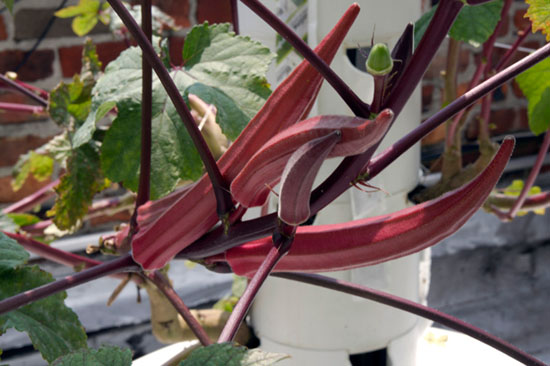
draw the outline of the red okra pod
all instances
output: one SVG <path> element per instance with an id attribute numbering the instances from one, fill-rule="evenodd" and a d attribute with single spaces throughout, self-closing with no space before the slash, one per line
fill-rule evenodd
<path id="1" fill-rule="evenodd" d="M 284 168 L 290 156 L 301 146 L 312 140 L 329 134 L 335 131 L 341 131 L 341 140 L 336 144 L 327 157 L 349 156 L 362 153 L 375 144 L 382 138 L 393 120 L 393 112 L 384 109 L 374 120 L 368 120 L 357 117 L 339 116 L 331 115 L 314 117 L 303 121 L 281 132 L 268 141 L 250 160 L 231 184 L 231 193 L 238 202 L 246 207 L 261 206 L 267 198 L 271 187 L 278 183 Z"/>
<path id="2" fill-rule="evenodd" d="M 211 229 L 217 223 L 216 202 L 210 180 L 204 175 L 194 186 L 180 194 L 169 195 L 167 199 L 147 203 L 138 209 L 138 232 L 132 239 L 133 258 L 146 269 L 157 269 L 162 267 L 180 251 Z M 309 113 L 323 80 L 321 76 L 307 61 L 303 61 L 278 87 L 268 99 L 263 107 L 219 160 L 218 165 L 226 181 L 232 181 L 252 156 L 274 135 L 301 120 Z M 314 50 L 327 64 L 333 59 L 341 43 L 359 12 L 359 5 L 353 4 L 346 12 L 332 30 Z"/>
<path id="3" fill-rule="evenodd" d="M 457 231 L 479 208 L 484 202 L 497 182 L 512 153 L 514 145 L 514 138 L 506 138 L 490 164 L 475 178 L 467 184 L 436 199 L 390 214 L 338 224 L 317 226 L 298 227 L 293 244 L 288 254 L 276 265 L 275 272 L 320 272 L 341 270 L 376 264 L 417 252 L 435 244 Z M 266 237 L 229 250 L 225 253 L 207 259 L 207 263 L 227 262 L 236 274 L 250 276 L 254 274 L 272 245 L 271 238 Z"/>

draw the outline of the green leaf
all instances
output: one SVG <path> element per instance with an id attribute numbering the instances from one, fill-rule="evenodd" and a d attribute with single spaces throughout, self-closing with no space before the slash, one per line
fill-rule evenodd
<path id="1" fill-rule="evenodd" d="M 449 32 L 449 34 L 453 39 L 466 42 L 476 47 L 478 47 L 488 39 L 493 32 L 500 19 L 501 12 L 503 5 L 503 0 L 496 0 L 479 5 L 471 6 L 466 4 L 461 10 Z M 415 47 L 417 46 L 425 32 L 438 6 L 434 6 L 431 10 L 424 14 L 415 24 Z"/>
<path id="2" fill-rule="evenodd" d="M 546 131 L 550 128 L 550 112 L 548 107 L 550 102 L 550 72 L 550 59 L 547 58 L 525 71 L 516 77 L 517 82 L 528 101 L 528 110 L 529 126 L 532 132 L 536 135 L 540 134 Z"/>
<path id="3" fill-rule="evenodd" d="M 10 12 L 11 13 L 13 13 L 13 10 L 14 0 L 2 0 L 3 2 Z"/>
<path id="4" fill-rule="evenodd" d="M 222 128 L 223 133 L 231 139 L 235 139 L 240 131 L 257 112 L 271 93 L 265 76 L 269 65 L 274 56 L 268 48 L 257 42 L 252 41 L 249 37 L 235 36 L 233 32 L 227 32 L 229 25 L 225 24 L 210 25 L 206 23 L 192 29 L 188 36 L 184 45 L 183 56 L 185 68 L 198 82 L 219 90 L 226 96 L 230 96 L 236 106 L 243 112 L 244 116 L 237 120 L 231 120 L 229 116 L 217 115 L 217 121 Z M 208 100 L 208 95 L 194 93 L 204 100 L 215 105 L 219 110 L 224 107 L 225 98 Z M 226 129 L 230 125 L 238 126 L 231 130 Z M 209 45 L 206 47 L 200 51 L 203 45 Z"/>
<path id="5" fill-rule="evenodd" d="M 83 36 L 93 29 L 93 28 L 98 22 L 100 14 L 100 8 L 101 4 L 99 0 L 80 0 L 78 5 L 70 6 L 60 10 L 55 13 L 56 16 L 62 18 L 67 18 L 74 17 L 72 24 L 73 31 L 79 36 Z"/>
<path id="6" fill-rule="evenodd" d="M 522 180 L 513 180 L 512 184 L 505 188 L 503 193 L 506 195 L 511 196 L 519 196 L 524 186 L 524 181 Z M 541 193 L 541 188 L 537 186 L 532 186 L 528 192 L 528 196 L 535 195 Z"/>
<path id="7" fill-rule="evenodd" d="M 57 227 L 61 229 L 69 229 L 77 225 L 87 212 L 93 198 L 96 193 L 101 191 L 108 185 L 108 181 L 102 176 L 99 158 L 98 149 L 93 142 L 91 142 L 76 149 L 68 162 L 66 174 L 61 178 L 60 182 L 55 189 L 57 196 L 54 207 L 47 214 L 51 216 L 55 216 L 53 220 Z"/>
<path id="8" fill-rule="evenodd" d="M 532 29 L 534 33 L 539 30 L 546 36 L 546 40 L 550 42 L 550 3 L 546 0 L 526 0 L 526 3 L 530 5 L 525 15 L 525 17 L 529 18 L 532 24 Z"/>
<path id="9" fill-rule="evenodd" d="M 249 350 L 244 347 L 233 345 L 229 343 L 221 343 L 212 345 L 195 350 L 188 358 L 180 363 L 179 366 L 269 366 L 290 357 L 284 354 L 268 353 L 257 349 Z"/>
<path id="10" fill-rule="evenodd" d="M 64 18 L 68 18 L 81 15 L 95 12 L 99 9 L 100 1 L 98 0 L 80 0 L 78 4 L 73 6 L 69 6 L 57 11 L 55 14 L 57 17 Z"/>
<path id="11" fill-rule="evenodd" d="M 123 349 L 113 346 L 104 346 L 97 350 L 91 349 L 80 350 L 57 359 L 52 365 L 55 366 L 130 366 L 132 362 L 132 352 L 128 349 Z"/>
<path id="12" fill-rule="evenodd" d="M 59 125 L 71 130 L 80 126 L 88 116 L 91 105 L 91 91 L 93 86 L 82 81 L 79 75 L 74 75 L 72 83 L 68 84 L 61 82 L 50 94 L 50 102 L 48 107 L 48 111 L 52 119 Z"/>
<path id="13" fill-rule="evenodd" d="M 87 14 L 79 16 L 74 19 L 72 23 L 72 28 L 75 34 L 79 36 L 83 36 L 90 32 L 95 26 L 97 24 L 99 15 L 91 13 L 93 14 Z"/>
<path id="14" fill-rule="evenodd" d="M 25 226 L 32 225 L 37 223 L 41 221 L 41 219 L 35 215 L 23 213 L 10 213 L 6 215 L 12 219 L 15 224 L 20 227 Z"/>
<path id="15" fill-rule="evenodd" d="M 28 261 L 29 255 L 22 246 L 12 239 L 3 233 L 0 232 L 0 272 L 7 270 L 5 269 L 12 270 L 23 265 Z"/>
<path id="16" fill-rule="evenodd" d="M 186 40 L 184 54 L 187 58 L 184 68 L 173 69 L 170 73 L 177 87 L 184 96 L 190 93 L 217 107 L 217 122 L 226 136 L 233 140 L 261 107 L 270 93 L 265 77 L 268 65 L 273 56 L 268 49 L 246 37 L 240 37 L 228 32 L 228 24 L 212 26 L 206 24 L 193 28 Z M 99 114 L 115 103 L 119 114 L 106 134 L 102 147 L 102 166 L 108 179 L 122 182 L 128 189 L 137 190 L 140 151 L 141 87 L 141 51 L 134 47 L 123 52 L 118 59 L 109 64 L 93 91 L 92 110 L 85 123 L 76 133 L 73 142 L 75 146 L 90 140 Z M 159 80 L 155 77 L 153 83 L 153 119 L 152 173 L 151 198 L 158 198 L 170 192 L 180 180 L 195 180 L 203 174 L 202 163 L 184 126 Z"/>
<path id="17" fill-rule="evenodd" d="M 503 5 L 503 0 L 497 0 L 475 6 L 465 5 L 460 12 L 451 29 L 448 34 L 454 39 L 469 43 L 475 47 L 478 47 L 486 41 L 490 37 L 494 30 L 500 19 Z"/>
<path id="18" fill-rule="evenodd" d="M 151 180 L 151 198 L 156 199 L 172 191 L 180 178 L 196 180 L 202 175 L 202 163 L 194 148 L 193 144 L 172 104 L 162 102 L 166 98 L 160 90 L 156 90 L 153 94 L 153 121 L 152 138 L 153 142 L 151 157 L 151 176 L 155 178 Z M 113 181 L 123 181 L 126 188 L 137 191 L 139 182 L 141 131 L 141 107 L 131 101 L 119 103 L 119 114 L 106 134 L 101 149 L 101 166 L 107 177 Z"/>
<path id="19" fill-rule="evenodd" d="M 87 347 L 86 340 L 86 334 L 75 313 L 64 305 L 65 292 L 61 292 L 0 316 L 0 334 L 11 328 L 28 334 L 35 348 L 40 351 L 44 359 L 50 362 L 72 351 Z M 0 277 L 0 299 L 4 299 L 53 281 L 52 275 L 41 270 L 36 266 L 4 271 Z"/>
<path id="20" fill-rule="evenodd" d="M 227 95 L 223 90 L 200 83 L 197 82 L 186 89 L 185 95 L 194 94 L 200 97 L 205 102 L 217 106 L 217 111 L 216 120 L 225 135 L 234 140 L 244 128 L 250 119 L 246 114 L 242 107 L 235 101 L 234 96 Z"/>
<path id="21" fill-rule="evenodd" d="M 99 59 L 97 54 L 96 47 L 91 39 L 88 38 L 84 45 L 82 56 L 82 64 L 81 75 L 82 79 L 95 83 L 95 78 L 93 78 L 101 72 L 102 63 Z"/>
<path id="22" fill-rule="evenodd" d="M 18 191 L 23 185 L 29 176 L 30 172 L 30 168 L 31 166 L 29 161 L 30 157 L 30 153 L 24 154 L 20 156 L 18 161 L 16 165 L 14 166 L 12 174 L 14 178 L 12 179 L 11 184 L 13 191 Z"/>
<path id="23" fill-rule="evenodd" d="M 52 158 L 46 155 L 39 154 L 34 151 L 30 151 L 30 152 L 21 156 L 18 161 L 13 170 L 15 177 L 11 184 L 14 191 L 16 191 L 20 189 L 30 174 L 32 174 L 37 181 L 43 181 L 49 178 L 53 174 L 54 161 Z"/>
<path id="24" fill-rule="evenodd" d="M 535 104 L 532 108 L 530 106 L 528 109 L 528 117 L 530 130 L 536 135 L 541 134 L 549 130 L 550 126 L 550 88 L 546 88 L 540 97 L 539 102 Z"/>

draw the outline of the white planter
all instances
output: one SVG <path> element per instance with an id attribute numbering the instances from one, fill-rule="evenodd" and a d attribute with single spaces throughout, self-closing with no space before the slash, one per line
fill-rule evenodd
<path id="1" fill-rule="evenodd" d="M 196 340 L 179 342 L 162 348 L 154 352 L 152 352 L 133 361 L 131 366 L 176 366 L 182 358 L 188 356 L 191 352 L 200 347 L 200 343 Z"/>
<path id="2" fill-rule="evenodd" d="M 266 282 L 256 299 L 251 312 L 252 323 L 261 341 L 261 348 L 267 351 L 289 353 L 293 358 L 280 364 L 286 366 L 350 365 L 349 355 L 387 348 L 391 366 L 416 366 L 415 352 L 418 340 L 429 322 L 397 310 L 365 300 L 281 279 L 271 278 Z M 370 46 L 370 40 L 375 25 L 375 40 L 393 46 L 408 22 L 416 20 L 420 15 L 420 1 L 400 0 L 363 0 L 358 2 L 362 10 L 331 66 L 352 88 L 356 93 L 367 100 L 372 98 L 372 78 L 354 67 L 346 55 L 345 48 Z M 315 225 L 342 222 L 396 211 L 408 206 L 407 193 L 417 185 L 419 166 L 419 148 L 415 147 L 403 156 L 370 183 L 388 192 L 367 193 L 351 189 L 318 214 Z M 331 276 L 386 291 L 419 302 L 426 302 L 429 278 L 429 255 L 424 252 L 371 267 L 331 273 Z M 308 0 L 305 6 L 307 11 L 307 27 L 301 22 L 298 31 L 307 31 L 309 44 L 315 45 L 329 31 L 352 1 Z M 379 150 L 384 148 L 420 123 L 420 96 L 417 90 L 406 106 Z M 240 6 L 241 32 L 271 46 L 275 46 L 275 34 L 247 8 Z M 329 85 L 323 85 L 313 114 L 352 114 Z M 272 0 L 263 3 L 280 12 L 283 19 L 290 13 L 296 14 L 294 1 Z M 284 66 L 295 66 L 300 60 L 292 56 L 278 65 L 278 69 L 270 74 L 274 86 Z M 338 162 L 332 161 L 324 165 L 322 176 L 333 170 Z"/>

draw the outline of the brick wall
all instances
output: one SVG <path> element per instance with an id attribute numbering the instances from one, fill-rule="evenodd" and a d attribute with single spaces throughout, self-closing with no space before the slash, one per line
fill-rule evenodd
<path id="1" fill-rule="evenodd" d="M 50 91 L 61 80 L 70 80 L 74 74 L 80 71 L 80 57 L 82 49 L 83 38 L 76 37 L 71 28 L 71 19 L 62 19 L 56 18 L 48 33 L 37 49 L 23 66 L 18 69 L 19 79 Z M 18 192 L 13 192 L 10 184 L 12 167 L 19 155 L 39 146 L 60 131 L 50 120 L 23 113 L 0 113 L 0 205 L 20 199 L 31 193 L 48 182 L 41 183 L 31 179 Z M 0 15 L 0 73 L 15 70 L 24 58 L 27 51 L 31 49 L 51 19 L 62 0 L 19 0 L 14 7 L 14 15 L 4 10 Z M 171 45 L 180 49 L 183 43 L 183 36 L 190 27 L 207 19 L 210 23 L 231 21 L 230 0 L 153 0 L 154 4 L 173 16 L 176 22 L 182 29 L 171 36 Z M 106 26 L 100 24 L 95 27 L 90 36 L 96 45 L 99 57 L 104 65 L 113 60 L 127 47 L 126 43 L 112 35 Z M 7 89 L 0 88 L 0 102 L 21 103 L 30 102 L 27 98 Z M 177 53 L 174 53 L 174 62 L 178 62 Z M 66 5 L 78 3 L 73 0 Z"/>
<path id="2" fill-rule="evenodd" d="M 54 24 L 38 48 L 18 71 L 20 79 L 50 91 L 61 80 L 67 80 L 80 69 L 80 55 L 83 39 L 75 36 L 70 27 L 71 19 L 55 19 Z M 20 191 L 14 193 L 9 185 L 12 166 L 19 154 L 41 145 L 50 137 L 58 133 L 58 127 L 50 121 L 20 113 L 0 113 L 0 204 L 15 201 L 35 190 L 43 184 L 30 179 Z M 26 52 L 34 45 L 62 0 L 21 0 L 16 3 L 13 16 L 5 11 L 0 14 L 0 72 L 12 71 L 22 62 Z M 192 25 L 204 22 L 224 22 L 231 21 L 230 0 L 154 0 L 155 4 L 175 18 L 176 22 L 183 29 L 172 36 L 170 43 L 174 49 L 180 49 L 183 42 L 182 36 Z M 500 134 L 506 131 L 525 130 L 527 125 L 526 104 L 517 86 L 512 82 L 497 90 L 491 121 L 496 127 L 493 134 Z M 442 47 L 427 73 L 422 87 L 423 101 L 423 117 L 427 118 L 441 107 L 443 81 L 439 74 L 445 65 L 446 47 Z M 114 37 L 104 25 L 97 25 L 90 35 L 97 47 L 100 59 L 105 64 L 114 59 L 126 46 L 125 42 Z M 526 23 L 523 15 L 526 5 L 523 1 L 515 1 L 498 42 L 511 43 L 518 29 L 523 29 Z M 460 56 L 459 82 L 463 90 L 475 68 L 475 61 L 481 50 L 468 46 L 463 46 Z M 27 98 L 0 88 L 0 102 L 24 103 Z M 537 48 L 545 42 L 541 35 L 529 35 L 525 47 Z M 470 123 L 466 133 L 467 138 L 474 139 L 477 133 L 475 123 Z M 440 140 L 445 131 L 441 130 L 430 138 L 428 143 L 433 144 Z M 478 108 L 470 116 L 470 121 L 474 121 Z M 178 53 L 173 53 L 174 62 L 178 63 Z M 497 50 L 496 57 L 503 54 L 504 50 Z M 78 2 L 73 0 L 67 4 Z"/>
<path id="3" fill-rule="evenodd" d="M 527 102 L 516 82 L 512 81 L 495 90 L 490 122 L 494 127 L 491 132 L 492 136 L 528 131 L 527 108 Z M 442 105 L 442 101 L 444 82 L 440 72 L 445 69 L 447 48 L 445 43 L 440 49 L 424 78 L 422 87 L 423 119 L 427 118 L 437 111 Z M 517 37 L 517 32 L 522 30 L 529 25 L 528 19 L 523 17 L 528 6 L 525 2 L 516 0 L 512 5 L 509 14 L 506 18 L 497 39 L 497 43 L 512 44 Z M 465 92 L 468 84 L 474 72 L 481 53 L 481 47 L 477 48 L 463 44 L 461 48 L 459 59 L 458 87 L 459 95 Z M 478 133 L 478 127 L 475 121 L 479 113 L 479 107 L 475 107 L 469 117 L 465 131 L 466 140 L 475 140 Z M 544 37 L 539 33 L 528 35 L 522 46 L 526 48 L 536 49 L 545 44 Z M 444 126 L 441 127 L 424 141 L 424 145 L 436 144 L 443 138 L 445 133 Z M 497 47 L 494 52 L 494 58 L 497 60 L 504 55 L 507 49 Z M 514 62 L 525 56 L 525 53 L 517 53 L 511 61 Z M 534 149 L 536 154 L 536 145 Z"/>

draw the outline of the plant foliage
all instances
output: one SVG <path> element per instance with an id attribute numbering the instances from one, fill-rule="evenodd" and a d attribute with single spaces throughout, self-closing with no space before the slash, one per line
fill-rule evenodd
<path id="1" fill-rule="evenodd" d="M 287 355 L 265 352 L 258 349 L 249 350 L 244 347 L 227 343 L 213 345 L 195 350 L 188 358 L 180 363 L 179 366 L 270 366 L 289 357 Z"/>

